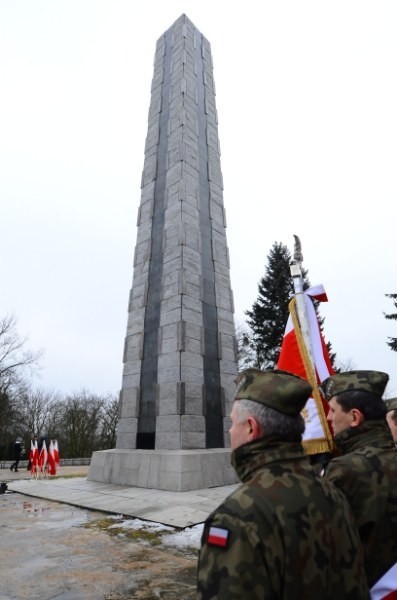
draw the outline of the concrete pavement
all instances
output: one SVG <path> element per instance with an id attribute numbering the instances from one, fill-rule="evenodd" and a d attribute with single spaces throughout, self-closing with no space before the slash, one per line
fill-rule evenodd
<path id="1" fill-rule="evenodd" d="M 86 480 L 86 475 L 88 471 L 88 466 L 77 466 L 75 467 L 60 467 L 58 478 L 38 479 L 30 479 L 30 473 L 25 470 L 14 473 L 4 469 L 0 470 L 0 481 L 6 481 L 10 491 L 17 492 L 28 496 L 46 499 L 96 511 L 133 517 L 156 522 L 175 527 L 184 528 L 203 522 L 214 509 L 236 488 L 237 484 L 213 488 L 196 490 L 187 492 L 174 492 L 159 490 L 100 483 Z"/>

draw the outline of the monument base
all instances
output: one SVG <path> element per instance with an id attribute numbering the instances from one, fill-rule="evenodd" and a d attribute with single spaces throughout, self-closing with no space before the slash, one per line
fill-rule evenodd
<path id="1" fill-rule="evenodd" d="M 92 457 L 87 479 L 93 481 L 134 487 L 138 487 L 180 492 L 233 484 L 239 481 L 231 464 L 231 448 L 221 448 L 219 449 L 187 450 L 137 450 L 115 449 L 94 452 Z"/>

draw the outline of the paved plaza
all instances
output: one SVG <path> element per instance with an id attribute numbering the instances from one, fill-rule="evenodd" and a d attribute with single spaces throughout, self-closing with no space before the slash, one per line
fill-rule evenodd
<path id="1" fill-rule="evenodd" d="M 0 481 L 7 481 L 8 491 L 0 496 L 0 600 L 128 600 L 132 598 L 148 600 L 194 600 L 197 557 L 201 528 L 199 524 L 236 486 L 228 486 L 190 492 L 167 492 L 159 490 L 110 485 L 87 481 L 88 466 L 71 467 L 61 467 L 57 478 L 32 480 L 25 468 L 14 474 L 8 469 L 0 469 Z"/>

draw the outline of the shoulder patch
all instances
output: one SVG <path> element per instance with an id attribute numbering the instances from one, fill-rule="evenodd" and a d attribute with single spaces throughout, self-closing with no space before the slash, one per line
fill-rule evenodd
<path id="1" fill-rule="evenodd" d="M 206 543 L 209 545 L 221 547 L 225 548 L 227 545 L 229 535 L 229 531 L 227 529 L 211 526 L 208 531 Z"/>

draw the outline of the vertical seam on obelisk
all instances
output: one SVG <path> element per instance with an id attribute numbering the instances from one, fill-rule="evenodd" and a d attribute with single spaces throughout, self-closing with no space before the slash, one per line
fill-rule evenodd
<path id="1" fill-rule="evenodd" d="M 166 175 L 166 161 L 168 141 L 169 98 L 170 86 L 170 68 L 172 51 L 170 45 L 170 40 L 172 33 L 172 27 L 164 35 L 165 51 L 163 59 L 163 81 L 161 89 L 161 110 L 159 120 L 159 139 L 157 147 L 155 184 L 154 189 L 154 204 L 151 241 L 152 245 L 149 266 L 147 301 L 145 313 L 143 355 L 141 367 L 140 386 L 140 410 L 137 433 L 153 433 L 155 438 L 157 413 L 156 408 L 156 399 L 158 380 L 158 341 L 161 313 L 161 294 L 163 282 L 163 251 L 165 191 Z"/>
<path id="2" fill-rule="evenodd" d="M 204 335 L 204 353 L 203 360 L 204 382 L 204 409 L 206 428 L 206 447 L 224 447 L 223 424 L 220 396 L 220 364 L 217 350 L 218 326 L 218 320 L 215 289 L 215 275 L 213 255 L 213 244 L 211 222 L 209 208 L 210 197 L 209 184 L 209 159 L 206 135 L 206 124 L 204 116 L 205 95 L 204 84 L 204 60 L 202 54 L 202 36 L 194 29 L 194 35 L 198 35 L 198 43 L 195 50 L 195 59 L 197 71 L 197 118 L 198 126 L 199 188 L 201 255 L 202 279 L 202 311 Z M 206 232 L 208 232 L 208 239 L 206 244 Z M 216 427 L 212 427 L 215 421 Z"/>

